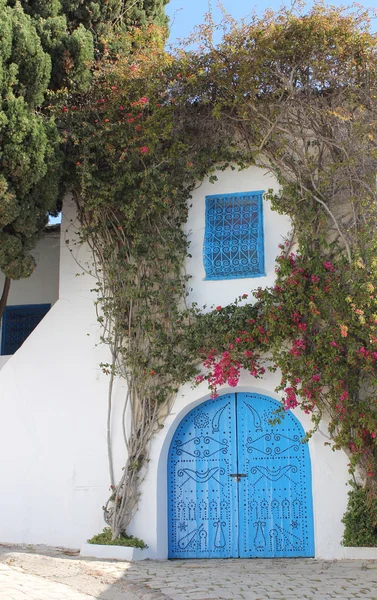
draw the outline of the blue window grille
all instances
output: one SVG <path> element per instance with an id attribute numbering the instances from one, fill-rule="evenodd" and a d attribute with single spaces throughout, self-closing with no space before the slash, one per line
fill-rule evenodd
<path id="1" fill-rule="evenodd" d="M 214 280 L 257 277 L 265 275 L 264 264 L 263 214 L 263 191 L 247 192 L 206 196 L 206 217 L 203 256 L 207 280 Z"/>
<path id="2" fill-rule="evenodd" d="M 30 305 L 10 306 L 6 307 L 3 317 L 2 324 L 1 355 L 10 355 L 14 354 L 47 313 L 51 306 L 50 304 L 39 304 L 37 305 Z"/>

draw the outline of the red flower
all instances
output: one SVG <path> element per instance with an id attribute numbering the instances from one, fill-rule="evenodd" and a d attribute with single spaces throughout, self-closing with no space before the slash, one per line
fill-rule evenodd
<path id="1" fill-rule="evenodd" d="M 147 146 L 144 146 L 140 147 L 140 152 L 143 154 L 145 154 L 149 152 L 149 148 Z"/>
<path id="2" fill-rule="evenodd" d="M 139 99 L 139 100 L 132 103 L 131 102 L 131 106 L 136 106 L 145 104 L 149 102 L 148 98 L 144 97 L 143 97 Z"/>
<path id="3" fill-rule="evenodd" d="M 329 271 L 334 272 L 335 270 L 331 262 L 329 261 L 325 261 L 323 264 L 324 268 Z"/>
<path id="4" fill-rule="evenodd" d="M 216 312 L 217 310 L 218 312 L 222 310 L 222 306 L 217 306 L 216 308 Z"/>

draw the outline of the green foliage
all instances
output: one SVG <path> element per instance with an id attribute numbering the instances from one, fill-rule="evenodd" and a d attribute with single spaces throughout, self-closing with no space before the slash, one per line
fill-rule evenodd
<path id="1" fill-rule="evenodd" d="M 15 279 L 30 276 L 35 265 L 30 253 L 45 227 L 48 213 L 55 211 L 61 185 L 63 154 L 60 149 L 60 140 L 56 123 L 62 115 L 52 107 L 61 104 L 61 95 L 86 92 L 90 86 L 95 56 L 108 55 L 108 45 L 112 43 L 112 48 L 129 52 L 134 42 L 126 42 L 126 31 L 129 26 L 143 26 L 163 19 L 163 0 L 133 2 L 129 12 L 120 0 L 100 2 L 26 0 L 22 3 L 16 0 L 0 0 L 0 245 L 0 270 L 8 277 Z M 47 100 L 53 104 L 47 107 Z M 49 109 L 55 110 L 54 116 Z"/>
<path id="2" fill-rule="evenodd" d="M 57 0 L 50 2 L 29 0 L 21 3 L 9 0 L 4 3 L 11 7 L 13 22 L 15 13 L 21 21 L 30 25 L 21 29 L 22 38 L 25 37 L 25 31 L 33 31 L 34 44 L 42 49 L 49 68 L 47 76 L 43 82 L 40 96 L 35 104 L 40 105 L 45 100 L 46 88 L 56 91 L 67 87 L 70 91 L 83 92 L 89 87 L 91 79 L 91 70 L 94 58 L 93 34 L 83 24 L 77 23 L 75 27 L 71 27 L 67 15 L 63 13 L 61 2 Z M 35 83 L 29 68 L 29 75 L 32 86 L 37 85 L 40 79 L 35 78 Z M 23 47 L 20 51 L 22 57 Z"/>
<path id="3" fill-rule="evenodd" d="M 47 19 L 37 23 L 37 27 L 40 38 L 44 48 L 50 55 L 52 62 L 52 72 L 49 87 L 53 90 L 60 90 L 66 88 L 72 92 L 81 93 L 86 91 L 89 87 L 92 75 L 91 71 L 94 58 L 94 50 L 93 37 L 90 31 L 86 30 L 83 25 L 79 25 L 75 30 L 71 32 L 67 29 L 66 17 L 62 16 L 51 19 Z"/>
<path id="4" fill-rule="evenodd" d="M 189 249 L 183 227 L 187 218 L 190 195 L 196 180 L 201 180 L 221 158 L 224 162 L 238 158 L 229 133 L 219 124 L 211 124 L 210 133 L 212 144 L 208 144 L 208 112 L 193 105 L 189 99 L 181 102 L 178 92 L 167 97 L 167 90 L 181 80 L 184 63 L 173 63 L 158 41 L 151 38 L 147 49 L 97 73 L 88 103 L 67 111 L 66 120 L 72 152 L 72 167 L 75 171 L 75 188 L 83 225 L 82 236 L 93 244 L 102 264 L 105 281 L 101 285 L 101 305 L 106 317 L 114 319 L 110 340 L 116 336 L 125 363 L 161 403 L 178 384 L 194 375 L 193 364 L 181 354 L 179 339 L 183 335 L 181 307 L 186 295 L 186 280 L 181 268 Z"/>
<path id="5" fill-rule="evenodd" d="M 152 24 L 167 28 L 167 18 L 164 12 L 164 6 L 168 0 L 141 0 L 131 1 L 115 0 L 82 2 L 82 0 L 56 0 L 49 2 L 42 0 L 26 0 L 22 5 L 23 11 L 32 18 L 44 50 L 51 56 L 52 72 L 49 88 L 56 91 L 66 88 L 77 93 L 85 92 L 89 88 L 94 60 L 103 57 L 115 58 L 120 55 L 129 53 L 132 49 L 128 42 L 128 31 L 133 28 L 146 28 Z M 14 0 L 8 0 L 8 4 L 15 5 Z"/>
<path id="6" fill-rule="evenodd" d="M 351 481 L 350 484 L 352 488 L 347 495 L 349 496 L 347 509 L 342 521 L 345 527 L 342 543 L 344 546 L 355 547 L 377 547 L 377 529 L 376 522 L 372 517 L 368 496 L 365 489 L 357 485 Z M 376 507 L 373 511 L 376 512 Z"/>
<path id="7" fill-rule="evenodd" d="M 145 549 L 149 547 L 140 539 L 136 537 L 127 535 L 125 532 L 122 532 L 120 536 L 113 540 L 112 535 L 111 529 L 108 527 L 103 529 L 103 532 L 95 535 L 87 542 L 91 544 L 106 545 L 124 546 Z"/>
<path id="8" fill-rule="evenodd" d="M 12 8 L 8 7 L 5 2 L 0 0 L 0 28 L 4 34 L 1 38 L 0 59 L 0 151 L 1 155 L 0 176 L 0 268 L 7 277 L 14 279 L 29 276 L 34 268 L 34 261 L 30 253 L 47 222 L 47 214 L 54 209 L 58 192 L 61 157 L 59 147 L 59 137 L 54 119 L 47 119 L 34 108 L 43 101 L 50 77 L 51 63 L 49 55 L 44 52 L 32 21 L 29 16 L 24 14 L 19 4 Z"/>
<path id="9" fill-rule="evenodd" d="M 62 9 L 67 16 L 70 27 L 75 27 L 80 23 L 84 25 L 86 29 L 94 30 L 99 34 L 103 34 L 105 30 L 106 24 L 119 20 L 128 28 L 132 26 L 140 27 L 144 28 L 152 23 L 161 26 L 166 26 L 167 22 L 167 18 L 164 12 L 164 7 L 168 2 L 168 0 L 137 0 L 136 2 L 129 0 L 125 2 L 121 0 L 110 0 L 107 2 L 95 1 L 83 3 L 79 0 L 61 0 Z"/>
<path id="10" fill-rule="evenodd" d="M 12 8 L 8 7 L 5 0 L 0 0 L 0 18 L 1 44 L 0 71 L 1 95 L 4 99 L 11 90 L 16 97 L 23 97 L 28 105 L 32 107 L 39 105 L 43 102 L 46 89 L 50 79 L 51 69 L 51 61 L 49 55 L 44 51 L 31 18 L 26 15 L 19 4 Z"/>

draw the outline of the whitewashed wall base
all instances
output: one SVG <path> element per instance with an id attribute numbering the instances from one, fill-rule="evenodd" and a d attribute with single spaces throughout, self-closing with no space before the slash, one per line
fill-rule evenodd
<path id="1" fill-rule="evenodd" d="M 347 559 L 371 560 L 377 560 L 377 547 L 344 547 L 342 553 L 342 557 L 340 558 Z"/>
<path id="2" fill-rule="evenodd" d="M 80 555 L 82 557 L 86 557 L 104 559 L 131 561 L 143 560 L 147 558 L 147 550 L 143 550 L 139 548 L 125 546 L 105 545 L 99 545 L 86 543 L 81 546 Z"/>

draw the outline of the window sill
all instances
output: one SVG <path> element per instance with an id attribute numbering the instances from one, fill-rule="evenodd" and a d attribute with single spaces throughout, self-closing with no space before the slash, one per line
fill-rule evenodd
<path id="1" fill-rule="evenodd" d="M 257 273 L 246 275 L 239 275 L 241 276 L 234 275 L 228 276 L 210 277 L 206 277 L 202 280 L 204 281 L 219 281 L 223 280 L 226 281 L 240 279 L 249 279 L 265 277 L 266 273 L 264 272 L 260 272 L 262 273 Z"/>

